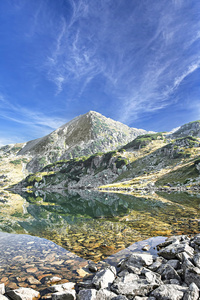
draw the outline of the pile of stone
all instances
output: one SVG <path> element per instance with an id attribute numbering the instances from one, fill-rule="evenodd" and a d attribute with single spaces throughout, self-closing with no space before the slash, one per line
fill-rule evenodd
<path id="1" fill-rule="evenodd" d="M 16 300 L 41 299 L 64 300 L 147 300 L 196 300 L 200 299 L 199 295 L 200 283 L 200 233 L 194 237 L 190 238 L 186 236 L 182 236 L 170 237 L 163 243 L 158 246 L 158 256 L 154 256 L 150 254 L 133 253 L 128 257 L 120 262 L 116 268 L 112 266 L 107 266 L 96 272 L 93 278 L 82 282 L 76 285 L 70 282 L 63 284 L 59 284 L 51 286 L 40 294 L 32 289 L 22 288 L 5 292 L 4 285 L 0 285 L 0 299 L 4 300 L 11 299 Z"/>

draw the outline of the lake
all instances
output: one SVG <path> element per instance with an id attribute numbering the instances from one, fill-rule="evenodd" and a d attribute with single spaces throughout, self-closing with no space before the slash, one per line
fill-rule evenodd
<path id="1" fill-rule="evenodd" d="M 115 253 L 126 248 L 136 242 L 157 236 L 167 236 L 175 234 L 192 234 L 199 233 L 200 223 L 200 194 L 178 193 L 124 194 L 120 193 L 106 193 L 87 190 L 71 191 L 63 190 L 58 193 L 52 192 L 23 193 L 19 195 L 12 194 L 8 192 L 1 192 L 0 197 L 0 231 L 8 233 L 27 234 L 47 239 L 86 260 L 90 259 L 96 262 L 103 260 Z"/>

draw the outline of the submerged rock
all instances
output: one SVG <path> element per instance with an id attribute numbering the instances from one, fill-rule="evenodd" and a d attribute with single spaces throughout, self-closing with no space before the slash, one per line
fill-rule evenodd
<path id="1" fill-rule="evenodd" d="M 196 248 L 198 246 L 200 235 L 190 239 L 185 236 L 168 238 L 165 243 L 159 245 L 159 258 L 148 254 L 134 253 L 122 260 L 118 265 L 118 273 L 115 268 L 111 266 L 104 267 L 95 274 L 93 278 L 88 279 L 76 285 L 71 282 L 49 286 L 46 293 L 41 293 L 42 299 L 63 300 L 155 300 L 198 300 L 200 287 L 200 270 L 199 266 L 200 258 L 200 254 Z M 17 290 L 9 291 L 4 295 L 4 284 L 0 284 L 0 299 L 7 300 L 6 296 L 14 300 L 30 300 L 38 299 L 40 294 L 31 289 L 22 288 Z M 29 277 L 30 282 L 35 278 Z"/>

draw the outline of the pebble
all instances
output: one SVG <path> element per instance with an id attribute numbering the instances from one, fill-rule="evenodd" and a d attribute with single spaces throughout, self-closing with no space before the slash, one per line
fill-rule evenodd
<path id="1" fill-rule="evenodd" d="M 87 260 L 83 259 L 50 241 L 45 239 L 27 235 L 8 234 L 0 232 L 0 239 L 1 246 L 0 253 L 0 284 L 5 283 L 9 288 L 16 289 L 20 287 L 37 286 L 39 290 L 41 290 L 56 282 L 55 276 L 60 278 L 61 282 L 72 280 L 76 282 L 81 280 L 81 278 L 87 274 L 88 269 L 86 268 L 89 262 Z M 27 250 L 26 245 L 28 244 L 31 249 Z M 48 280 L 41 280 L 47 276 Z M 50 278 L 54 278 L 52 282 L 49 282 Z M 79 270 L 79 273 L 74 271 Z"/>
<path id="2" fill-rule="evenodd" d="M 93 265 L 91 262 L 78 258 L 71 267 L 70 272 L 62 271 L 62 276 L 59 276 L 59 269 L 66 269 L 63 265 L 67 261 L 73 261 L 74 254 L 69 253 L 70 260 L 64 258 L 67 251 L 54 244 L 52 250 L 51 243 L 43 241 L 45 249 L 45 254 L 41 250 L 36 243 L 29 244 L 33 248 L 30 257 L 26 252 L 24 256 L 24 266 L 30 262 L 31 268 L 23 268 L 23 263 L 21 266 L 22 273 L 13 274 L 17 270 L 9 268 L 8 260 L 2 264 L 6 276 L 2 276 L 0 287 L 0 294 L 4 296 L 8 296 L 13 299 L 14 295 L 20 300 L 24 300 L 32 295 L 30 299 L 36 299 L 40 297 L 39 292 L 41 292 L 41 299 L 64 300 L 85 299 L 86 296 L 96 300 L 145 299 L 164 300 L 168 299 L 173 300 L 182 299 L 186 300 L 199 298 L 200 283 L 200 268 L 198 267 L 199 261 L 200 249 L 197 247 L 200 239 L 200 233 L 193 238 L 189 238 L 185 236 L 175 236 L 167 239 L 164 243 L 159 245 L 159 257 L 148 253 L 129 253 L 127 249 L 122 253 L 126 254 L 124 258 L 122 256 L 117 270 L 108 263 L 104 262 L 100 268 L 99 264 L 95 275 L 89 280 L 81 282 L 80 277 L 89 274 L 89 266 Z M 49 272 L 45 272 L 37 265 L 41 264 L 42 259 L 37 258 L 32 254 L 37 253 L 48 256 L 51 251 L 57 254 L 54 256 L 55 262 L 62 261 L 62 265 L 53 264 L 54 260 L 50 262 L 44 260 L 44 265 L 49 266 Z M 6 250 L 7 253 L 12 253 L 13 249 L 10 243 Z M 79 278 L 73 283 L 73 274 L 79 274 Z M 70 282 L 62 283 L 62 281 L 67 279 L 66 276 L 71 276 Z M 48 286 L 58 280 L 61 281 L 59 285 Z M 27 286 L 27 282 L 30 286 L 26 288 L 18 288 L 23 284 Z M 9 281 L 6 287 L 12 290 L 5 289 L 4 281 Z M 36 269 L 34 276 L 29 274 L 28 270 L 32 272 Z M 78 280 L 79 284 L 74 285 Z M 20 250 L 22 245 L 20 240 Z M 80 268 L 80 263 L 82 267 L 86 269 Z M 16 248 L 16 241 L 14 237 L 15 243 Z"/>

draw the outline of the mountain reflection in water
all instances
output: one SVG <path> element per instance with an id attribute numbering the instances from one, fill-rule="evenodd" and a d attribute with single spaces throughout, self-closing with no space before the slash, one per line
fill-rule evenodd
<path id="1" fill-rule="evenodd" d="M 58 193 L 52 192 L 22 193 L 21 196 L 10 194 L 1 195 L 0 230 L 5 232 L 16 233 L 26 233 L 48 239 L 83 258 L 97 261 L 102 260 L 114 253 L 127 247 L 135 242 L 155 236 L 168 236 L 174 234 L 191 234 L 199 232 L 200 205 L 200 196 L 183 193 L 178 193 L 168 194 L 164 193 L 156 194 L 137 195 L 95 192 L 90 190 L 78 191 L 65 191 L 63 190 Z"/>

